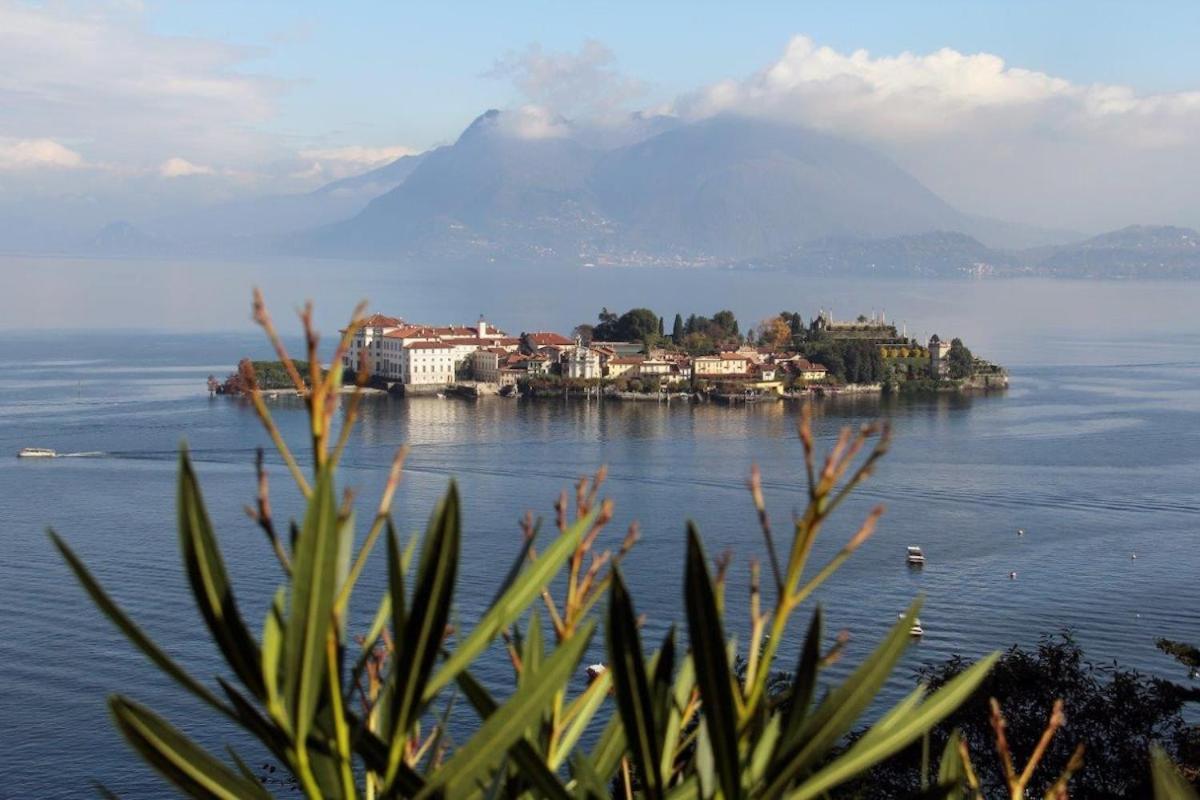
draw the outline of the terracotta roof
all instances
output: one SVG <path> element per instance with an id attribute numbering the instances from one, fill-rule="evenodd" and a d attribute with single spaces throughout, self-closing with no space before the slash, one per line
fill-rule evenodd
<path id="1" fill-rule="evenodd" d="M 630 365 L 641 364 L 645 361 L 645 357 L 633 356 L 628 357 L 610 358 L 608 361 L 609 364 L 626 365 Z"/>
<path id="2" fill-rule="evenodd" d="M 434 329 L 427 326 L 410 325 L 406 325 L 395 330 L 383 334 L 387 338 L 408 338 L 421 337 L 432 338 L 436 335 Z"/>
<path id="3" fill-rule="evenodd" d="M 364 319 L 363 327 L 398 327 L 404 324 L 401 319 L 384 315 L 379 313 L 375 313 Z"/>
<path id="4" fill-rule="evenodd" d="M 530 340 L 534 344 L 538 346 L 565 346 L 574 344 L 573 340 L 554 332 L 545 332 L 539 331 L 525 334 Z"/>
<path id="5" fill-rule="evenodd" d="M 803 371 L 828 371 L 827 368 L 820 364 L 808 361 L 807 359 L 802 358 L 798 358 L 794 363 L 797 368 Z"/>
<path id="6" fill-rule="evenodd" d="M 405 346 L 405 350 L 412 350 L 419 349 L 423 350 L 428 349 L 454 349 L 454 346 L 443 342 L 432 341 L 430 342 L 414 342 Z"/>

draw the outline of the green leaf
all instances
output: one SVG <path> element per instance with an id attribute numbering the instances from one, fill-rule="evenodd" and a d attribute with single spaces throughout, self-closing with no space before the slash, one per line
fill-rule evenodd
<path id="1" fill-rule="evenodd" d="M 593 523 L 597 512 L 593 511 L 573 524 L 552 543 L 503 593 L 492 605 L 473 630 L 460 643 L 425 687 L 424 699 L 428 701 L 442 688 L 454 680 L 457 673 L 471 664 L 474 660 L 502 630 L 510 625 L 537 599 L 543 587 L 550 583 Z"/>
<path id="2" fill-rule="evenodd" d="M 920 606 L 919 598 L 895 625 L 881 644 L 845 682 L 828 694 L 824 700 L 805 721 L 791 748 L 779 754 L 770 772 L 774 777 L 762 796 L 769 798 L 781 797 L 789 784 L 813 766 L 850 728 L 874 698 L 911 640 L 910 628 Z"/>
<path id="3" fill-rule="evenodd" d="M 625 730 L 619 713 L 614 713 L 605 727 L 590 756 L 590 760 L 598 776 L 605 782 L 611 779 L 619 766 L 621 758 L 625 755 L 627 745 Z"/>
<path id="4" fill-rule="evenodd" d="M 962 738 L 960 730 L 956 728 L 951 733 L 943 749 L 938 771 L 937 784 L 948 788 L 947 800 L 965 800 L 965 785 L 967 778 L 967 766 L 964 762 L 960 745 Z"/>
<path id="5" fill-rule="evenodd" d="M 180 449 L 177 497 L 178 524 L 181 550 L 191 590 L 211 635 L 234 672 L 255 697 L 263 699 L 265 695 L 258 645 L 240 615 L 221 555 L 186 448 Z"/>
<path id="6" fill-rule="evenodd" d="M 655 718 L 654 700 L 651 693 L 633 607 L 619 570 L 614 567 L 610 593 L 607 638 L 610 665 L 607 670 L 612 673 L 618 708 L 631 748 L 633 761 L 639 771 L 646 796 L 650 798 L 662 798 L 664 791 L 663 779 L 660 771 L 661 759 L 659 728 Z"/>
<path id="7" fill-rule="evenodd" d="M 514 764 L 524 779 L 539 790 L 541 797 L 554 798 L 558 800 L 568 800 L 570 794 L 562 784 L 540 754 L 526 738 L 521 738 L 512 745 L 510 753 Z M 461 671 L 456 679 L 464 695 L 484 720 L 490 718 L 499 706 L 483 686 L 471 676 L 469 671 Z"/>
<path id="8" fill-rule="evenodd" d="M 472 737 L 432 776 L 418 797 L 442 796 L 455 797 L 473 785 L 498 764 L 516 741 L 524 741 L 524 731 L 541 716 L 566 684 L 588 644 L 595 626 L 590 621 L 579 632 L 562 644 L 548 657 L 531 682 L 516 691 L 506 703 L 489 716 Z"/>
<path id="9" fill-rule="evenodd" d="M 776 750 L 776 759 L 780 753 L 791 751 L 796 746 L 801 728 L 806 718 L 814 697 L 820 660 L 820 651 L 823 623 L 822 611 L 818 605 L 814 610 L 805 640 L 797 664 L 791 689 L 791 700 L 783 720 L 781 734 Z"/>
<path id="10" fill-rule="evenodd" d="M 726 643 L 714 588 L 708 570 L 698 532 L 693 524 L 689 522 L 685 578 L 685 598 L 692 655 L 703 705 L 702 714 L 712 750 L 716 772 L 725 800 L 734 800 L 741 796 L 741 778 L 737 739 L 737 712 L 732 693 L 732 676 L 726 653 Z"/>
<path id="11" fill-rule="evenodd" d="M 661 771 L 664 776 L 670 776 L 681 732 L 683 710 L 691 699 L 695 685 L 695 674 L 691 655 L 684 655 L 680 668 L 675 678 L 667 723 L 663 736 Z"/>
<path id="12" fill-rule="evenodd" d="M 267 707 L 274 719 L 286 727 L 290 727 L 285 704 L 279 688 L 279 674 L 283 656 L 284 625 L 283 610 L 286 597 L 285 588 L 279 587 L 267 612 L 263 628 L 261 662 Z"/>
<path id="13" fill-rule="evenodd" d="M 121 733 L 140 755 L 175 786 L 189 796 L 225 800 L 244 800 L 249 797 L 270 800 L 270 795 L 256 782 L 248 780 L 213 757 L 164 720 L 143 706 L 119 696 L 113 696 L 109 702 L 110 710 Z"/>
<path id="14" fill-rule="evenodd" d="M 459 500 L 454 481 L 432 516 L 427 531 L 409 612 L 403 620 L 403 627 L 397 635 L 395 661 L 389 680 L 395 685 L 391 701 L 392 747 L 385 784 L 390 784 L 399 765 L 404 740 L 420 715 L 425 699 L 433 696 L 425 691 L 444 636 L 449 615 L 459 555 L 460 535 Z M 391 571 L 393 615 L 404 611 L 398 604 L 404 595 L 398 586 L 399 560 L 393 555 L 389 560 L 396 565 Z M 395 538 L 390 536 L 390 553 L 396 550 Z"/>
<path id="15" fill-rule="evenodd" d="M 571 771 L 576 783 L 575 799 L 580 800 L 609 800 L 610 794 L 605 782 L 599 775 L 587 755 L 581 751 L 573 752 L 570 760 L 571 766 Z"/>
<path id="16" fill-rule="evenodd" d="M 331 610 L 336 589 L 337 513 L 332 471 L 324 468 L 318 476 L 294 550 L 292 565 L 291 607 L 285 631 L 284 656 L 286 661 L 284 690 L 288 713 L 296 740 L 304 744 L 311 728 L 319 696 L 325 688 L 325 640 L 331 621 Z"/>
<path id="17" fill-rule="evenodd" d="M 1190 784 L 1186 781 L 1161 747 L 1154 745 L 1151 749 L 1151 766 L 1155 800 L 1197 800 L 1197 794 Z"/>
<path id="18" fill-rule="evenodd" d="M 606 669 L 592 681 L 582 695 L 582 704 L 558 740 L 556 751 L 549 764 L 550 768 L 555 770 L 570 757 L 576 745 L 608 695 L 612 682 L 611 672 Z M 589 767 L 593 768 L 589 760 Z"/>
<path id="19" fill-rule="evenodd" d="M 976 663 L 953 679 L 915 708 L 910 701 L 902 701 L 902 710 L 894 714 L 888 714 L 849 750 L 819 771 L 788 795 L 793 800 L 809 800 L 823 795 L 833 788 L 861 773 L 912 743 L 954 711 L 978 688 L 999 656 L 996 652 Z M 882 732 L 875 732 L 874 727 L 882 727 Z"/>
<path id="20" fill-rule="evenodd" d="M 236 719 L 235 713 L 217 698 L 215 694 L 181 668 L 143 632 L 108 595 L 73 551 L 53 530 L 49 530 L 48 535 L 96 606 L 140 650 L 162 671 L 204 702 L 232 719 Z"/>

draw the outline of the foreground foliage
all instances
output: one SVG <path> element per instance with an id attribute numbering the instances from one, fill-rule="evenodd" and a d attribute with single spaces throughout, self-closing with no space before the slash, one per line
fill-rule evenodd
<path id="1" fill-rule="evenodd" d="M 724 564 L 713 574 L 696 526 L 686 529 L 685 600 L 688 649 L 677 642 L 673 628 L 647 659 L 633 602 L 619 567 L 637 538 L 632 528 L 614 553 L 597 547 L 613 510 L 599 495 L 604 473 L 578 485 L 574 505 L 560 497 L 554 535 L 539 542 L 540 524 L 527 517 L 523 545 L 486 613 L 469 631 L 450 631 L 462 526 L 459 493 L 452 482 L 419 540 L 400 541 L 390 510 L 405 455 L 401 449 L 357 552 L 355 503 L 337 485 L 337 466 L 357 416 L 361 394 L 352 396 L 334 436 L 343 355 L 362 316 L 359 308 L 322 374 L 310 308 L 304 312 L 309 371 L 305 377 L 287 354 L 257 293 L 254 311 L 309 412 L 311 457 L 307 472 L 278 431 L 250 371 L 248 394 L 307 505 L 302 519 L 283 526 L 274 520 L 261 456 L 257 503 L 250 511 L 280 562 L 281 584 L 257 633 L 244 621 L 186 449 L 180 455 L 177 505 L 184 568 L 206 631 L 229 667 L 215 689 L 195 678 L 148 637 L 111 599 L 61 537 L 50 536 L 94 602 L 156 666 L 232 725 L 251 734 L 309 797 L 604 797 L 615 791 L 653 798 L 819 798 L 922 738 L 979 688 L 996 656 L 964 668 L 933 692 L 920 685 L 847 746 L 843 740 L 871 705 L 907 646 L 919 599 L 845 682 L 821 692 L 823 671 L 840 651 L 826 649 L 820 608 L 811 609 L 790 680 L 782 688 L 771 678 L 782 644 L 793 641 L 795 617 L 820 585 L 871 536 L 882 509 L 876 509 L 829 562 L 811 570 L 808 557 L 825 521 L 870 473 L 887 448 L 887 430 L 876 426 L 844 431 L 819 465 L 807 416 L 800 427 L 810 500 L 778 552 L 756 472 L 750 486 L 767 550 L 772 602 L 765 604 L 757 564 L 751 569 L 749 640 L 735 673 L 736 646 L 726 633 Z M 116 724 L 136 751 L 177 789 L 194 798 L 270 797 L 241 754 L 229 747 L 226 760 L 204 750 L 152 710 L 119 694 L 108 701 Z M 371 601 L 372 623 L 357 635 L 349 632 L 350 601 L 371 551 L 381 542 L 387 565 L 388 591 Z M 506 698 L 494 697 L 470 670 L 498 637 L 503 640 L 514 668 L 514 686 Z M 600 627 L 610 666 L 583 690 L 572 692 L 570 680 Z M 471 735 L 450 746 L 447 721 L 458 692 L 478 716 Z M 937 786 L 956 793 L 973 779 L 966 758 L 943 760 Z M 543 614 L 552 635 L 543 639 Z"/>
<path id="2" fill-rule="evenodd" d="M 967 744 L 971 753 L 986 754 L 992 751 L 996 734 L 990 720 L 990 697 L 1003 698 L 1005 737 L 1013 752 L 1026 758 L 1035 751 L 1047 725 L 1047 712 L 1059 700 L 1068 709 L 1059 734 L 1049 741 L 1029 782 L 1029 788 L 1037 797 L 1047 793 L 1082 745 L 1089 765 L 1072 780 L 1072 790 L 1082 798 L 1135 798 L 1153 795 L 1149 751 L 1157 743 L 1173 758 L 1192 764 L 1200 753 L 1197 730 L 1186 723 L 1182 712 L 1190 694 L 1185 688 L 1114 665 L 1090 663 L 1069 631 L 1042 638 L 1035 648 L 1013 647 L 1006 651 L 972 696 L 930 733 L 930 746 L 938 753 L 953 736 Z M 871 770 L 862 783 L 883 796 L 905 796 L 919 790 L 922 780 L 922 748 L 913 746 Z M 944 663 L 924 665 L 917 674 L 921 681 L 935 687 L 946 684 L 970 665 L 955 656 Z M 1001 761 L 977 755 L 975 769 L 983 785 L 1001 785 L 1005 779 Z"/>

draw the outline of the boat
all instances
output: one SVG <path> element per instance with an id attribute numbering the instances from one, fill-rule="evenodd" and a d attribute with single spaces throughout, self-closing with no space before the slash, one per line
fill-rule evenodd
<path id="1" fill-rule="evenodd" d="M 20 450 L 16 456 L 26 458 L 52 458 L 57 456 L 56 452 L 50 448 L 31 447 L 27 447 Z"/>
<path id="2" fill-rule="evenodd" d="M 915 617 L 910 627 L 909 632 L 910 636 L 915 637 L 919 637 L 923 636 L 924 632 L 920 619 Z M 903 612 L 898 614 L 898 619 L 903 620 L 904 616 Z"/>
<path id="3" fill-rule="evenodd" d="M 917 546 L 908 546 L 907 551 L 906 560 L 909 565 L 923 565 L 925 562 L 925 557 L 921 548 Z"/>

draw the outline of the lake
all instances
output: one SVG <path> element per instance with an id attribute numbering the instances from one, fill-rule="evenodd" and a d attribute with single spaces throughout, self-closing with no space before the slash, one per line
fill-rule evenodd
<path id="1" fill-rule="evenodd" d="M 925 637 L 909 651 L 905 665 L 1035 642 L 1041 634 L 1071 626 L 1090 656 L 1180 679 L 1183 671 L 1153 648 L 1156 636 L 1200 640 L 1200 584 L 1195 581 L 1200 504 L 1200 321 L 1194 315 L 1200 284 L 1025 281 L 866 284 L 762 274 L 578 270 L 521 277 L 509 266 L 439 269 L 375 263 L 173 264 L 7 259 L 0 263 L 0 490 L 0 609 L 5 623 L 0 641 L 0 797 L 76 797 L 97 779 L 129 798 L 163 796 L 162 786 L 124 745 L 106 717 L 104 697 L 118 691 L 148 703 L 213 749 L 228 740 L 225 728 L 156 673 L 91 606 L 43 534 L 49 524 L 62 533 L 136 619 L 198 676 L 221 671 L 185 589 L 173 520 L 177 447 L 186 438 L 246 616 L 256 629 L 279 576 L 268 546 L 241 509 L 254 498 L 253 455 L 267 440 L 251 410 L 241 401 L 206 396 L 204 378 L 227 373 L 242 355 L 267 356 L 268 350 L 248 321 L 249 285 L 265 286 L 281 327 L 291 327 L 287 309 L 310 296 L 320 297 L 319 320 L 330 335 L 358 297 L 371 296 L 373 308 L 423 322 L 471 321 L 480 313 L 508 330 L 569 329 L 606 306 L 648 305 L 666 316 L 731 308 L 747 324 L 786 307 L 810 315 L 823 305 L 842 317 L 882 308 L 916 333 L 962 336 L 975 351 L 1012 368 L 1012 390 L 988 396 L 818 402 L 814 426 L 824 447 L 842 426 L 885 416 L 894 426 L 894 446 L 874 478 L 837 516 L 817 546 L 815 561 L 827 559 L 877 502 L 888 508 L 877 533 L 820 594 L 830 629 L 852 633 L 842 670 L 862 658 L 914 596 L 924 594 Z M 685 520 L 696 519 L 711 554 L 731 549 L 730 628 L 745 633 L 747 564 L 763 550 L 745 481 L 752 462 L 762 467 L 767 503 L 779 531 L 804 500 L 803 468 L 793 403 L 734 408 L 681 405 L 378 398 L 369 402 L 347 452 L 343 481 L 358 488 L 364 519 L 397 445 L 413 447 L 395 508 L 402 532 L 419 529 L 452 476 L 464 494 L 464 547 L 456 612 L 467 627 L 486 603 L 519 545 L 518 519 L 528 508 L 552 521 L 556 494 L 602 464 L 609 466 L 606 494 L 617 503 L 610 543 L 635 519 L 643 535 L 624 568 L 651 637 L 682 617 L 681 586 Z M 281 465 L 270 468 L 278 517 L 300 508 Z M 280 399 L 275 411 L 286 436 L 299 443 L 304 421 L 298 404 Z M 30 444 L 90 455 L 36 462 L 8 457 Z M 361 583 L 360 616 L 383 586 L 379 557 Z M 918 572 L 903 564 L 908 544 L 920 544 L 930 561 Z M 505 665 L 496 657 L 482 671 L 489 684 L 504 685 Z M 907 668 L 888 685 L 892 697 L 912 682 Z"/>

